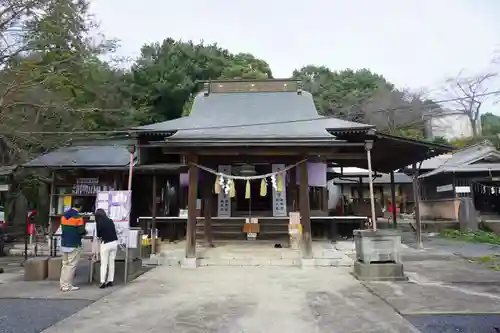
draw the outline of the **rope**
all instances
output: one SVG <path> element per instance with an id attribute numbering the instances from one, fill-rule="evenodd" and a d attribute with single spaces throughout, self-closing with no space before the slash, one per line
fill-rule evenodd
<path id="1" fill-rule="evenodd" d="M 263 179 L 276 175 L 280 174 L 285 173 L 291 169 L 296 167 L 300 164 L 306 161 L 308 159 L 304 159 L 279 171 L 265 174 L 261 175 L 251 176 L 241 176 L 229 175 L 219 172 L 215 170 L 195 163 L 190 163 L 193 165 L 197 167 L 202 170 L 206 171 L 213 174 L 217 176 L 221 176 L 225 179 L 240 180 L 250 180 Z"/>

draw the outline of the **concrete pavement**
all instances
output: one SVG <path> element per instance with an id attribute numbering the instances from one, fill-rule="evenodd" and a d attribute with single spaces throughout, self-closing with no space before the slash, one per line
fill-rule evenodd
<path id="1" fill-rule="evenodd" d="M 49 333 L 74 331 L 79 333 L 104 331 L 113 332 L 173 332 L 177 333 L 216 332 L 286 332 L 290 333 L 317 332 L 419 332 L 388 305 L 365 288 L 349 274 L 350 269 L 338 268 L 316 268 L 306 269 L 282 267 L 205 267 L 194 270 L 185 270 L 174 267 L 158 267 L 142 276 L 124 288 L 106 297 L 45 331 Z"/>
<path id="2" fill-rule="evenodd" d="M 378 332 L 404 332 L 441 333 L 446 332 L 479 333 L 500 332 L 500 273 L 479 262 L 470 262 L 462 257 L 496 254 L 496 248 L 480 244 L 470 244 L 439 239 L 425 239 L 425 250 L 414 249 L 410 238 L 402 251 L 409 282 L 392 282 L 360 283 L 349 274 L 350 267 L 306 268 L 269 266 L 259 267 L 201 267 L 195 270 L 184 270 L 178 267 L 158 267 L 125 286 L 103 291 L 93 286 L 84 287 L 80 292 L 65 294 L 57 292 L 57 283 L 45 282 L 0 281 L 0 332 L 34 333 L 55 324 L 45 332 L 93 332 L 99 330 L 111 332 L 232 332 Z M 338 242 L 335 247 L 350 257 L 351 242 Z M 85 278 L 85 267 L 81 267 L 79 276 Z"/>

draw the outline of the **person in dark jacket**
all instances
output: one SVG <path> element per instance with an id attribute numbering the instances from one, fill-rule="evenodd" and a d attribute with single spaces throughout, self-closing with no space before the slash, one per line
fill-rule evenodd
<path id="1" fill-rule="evenodd" d="M 101 262 L 100 271 L 101 289 L 113 286 L 115 270 L 115 262 L 118 246 L 118 238 L 114 222 L 108 217 L 103 209 L 98 209 L 95 214 L 97 237 L 101 240 L 100 250 Z"/>
<path id="2" fill-rule="evenodd" d="M 80 289 L 72 285 L 76 268 L 82 252 L 82 238 L 86 232 L 83 218 L 80 214 L 81 205 L 75 203 L 72 208 L 66 211 L 61 218 L 61 229 L 62 233 L 61 237 L 62 265 L 60 279 L 60 287 L 61 291 L 74 291 Z"/>

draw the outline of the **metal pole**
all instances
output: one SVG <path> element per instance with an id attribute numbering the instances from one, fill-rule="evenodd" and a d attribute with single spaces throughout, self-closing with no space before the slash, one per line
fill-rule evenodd
<path id="1" fill-rule="evenodd" d="M 373 183 L 372 169 L 371 156 L 371 149 L 373 145 L 373 141 L 367 141 L 366 148 L 367 153 L 368 171 L 369 182 L 370 200 L 371 210 L 372 226 L 374 231 L 378 230 L 377 229 L 376 219 L 375 206 L 374 194 Z"/>
<path id="2" fill-rule="evenodd" d="M 132 176 L 133 172 L 134 156 L 135 147 L 133 147 L 130 151 L 129 171 L 128 180 L 128 191 L 131 192 L 132 188 Z M 129 250 L 128 247 L 129 241 L 128 236 L 129 238 L 129 234 L 127 234 L 125 248 L 125 254 L 124 275 L 124 283 L 127 283 L 128 271 Z M 129 223 L 129 229 L 130 227 L 130 221 Z"/>
<path id="3" fill-rule="evenodd" d="M 421 220 L 419 208 L 419 193 L 418 174 L 419 174 L 416 163 L 413 163 L 412 167 L 413 173 L 413 190 L 415 210 L 416 235 L 418 248 L 423 248 L 422 236 L 421 231 Z"/>
<path id="4" fill-rule="evenodd" d="M 132 151 L 130 154 L 129 170 L 128 181 L 128 190 L 131 191 L 132 185 L 132 176 L 133 170 L 134 158 L 134 154 Z"/>
<path id="5" fill-rule="evenodd" d="M 396 228 L 397 226 L 397 215 L 396 202 L 395 183 L 394 172 L 393 170 L 390 174 L 390 178 L 391 182 L 390 187 L 391 185 L 391 199 L 393 210 L 392 214 L 393 220 L 393 228 Z"/>

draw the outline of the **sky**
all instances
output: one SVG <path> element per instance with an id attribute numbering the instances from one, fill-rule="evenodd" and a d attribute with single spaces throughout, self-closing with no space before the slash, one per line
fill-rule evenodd
<path id="1" fill-rule="evenodd" d="M 168 37 L 185 40 L 215 42 L 233 52 L 248 52 L 270 64 L 274 77 L 289 77 L 294 70 L 308 64 L 324 65 L 334 70 L 367 68 L 384 76 L 398 87 L 427 90 L 436 98 L 440 97 L 442 86 L 447 78 L 457 76 L 460 71 L 469 75 L 487 70 L 496 51 L 500 49 L 500 1 L 496 0 L 312 0 L 305 1 L 287 0 L 186 0 L 182 1 L 164 0 L 92 0 L 91 10 L 96 16 L 106 37 L 121 39 L 120 56 L 138 57 L 142 44 L 160 41 Z"/>

